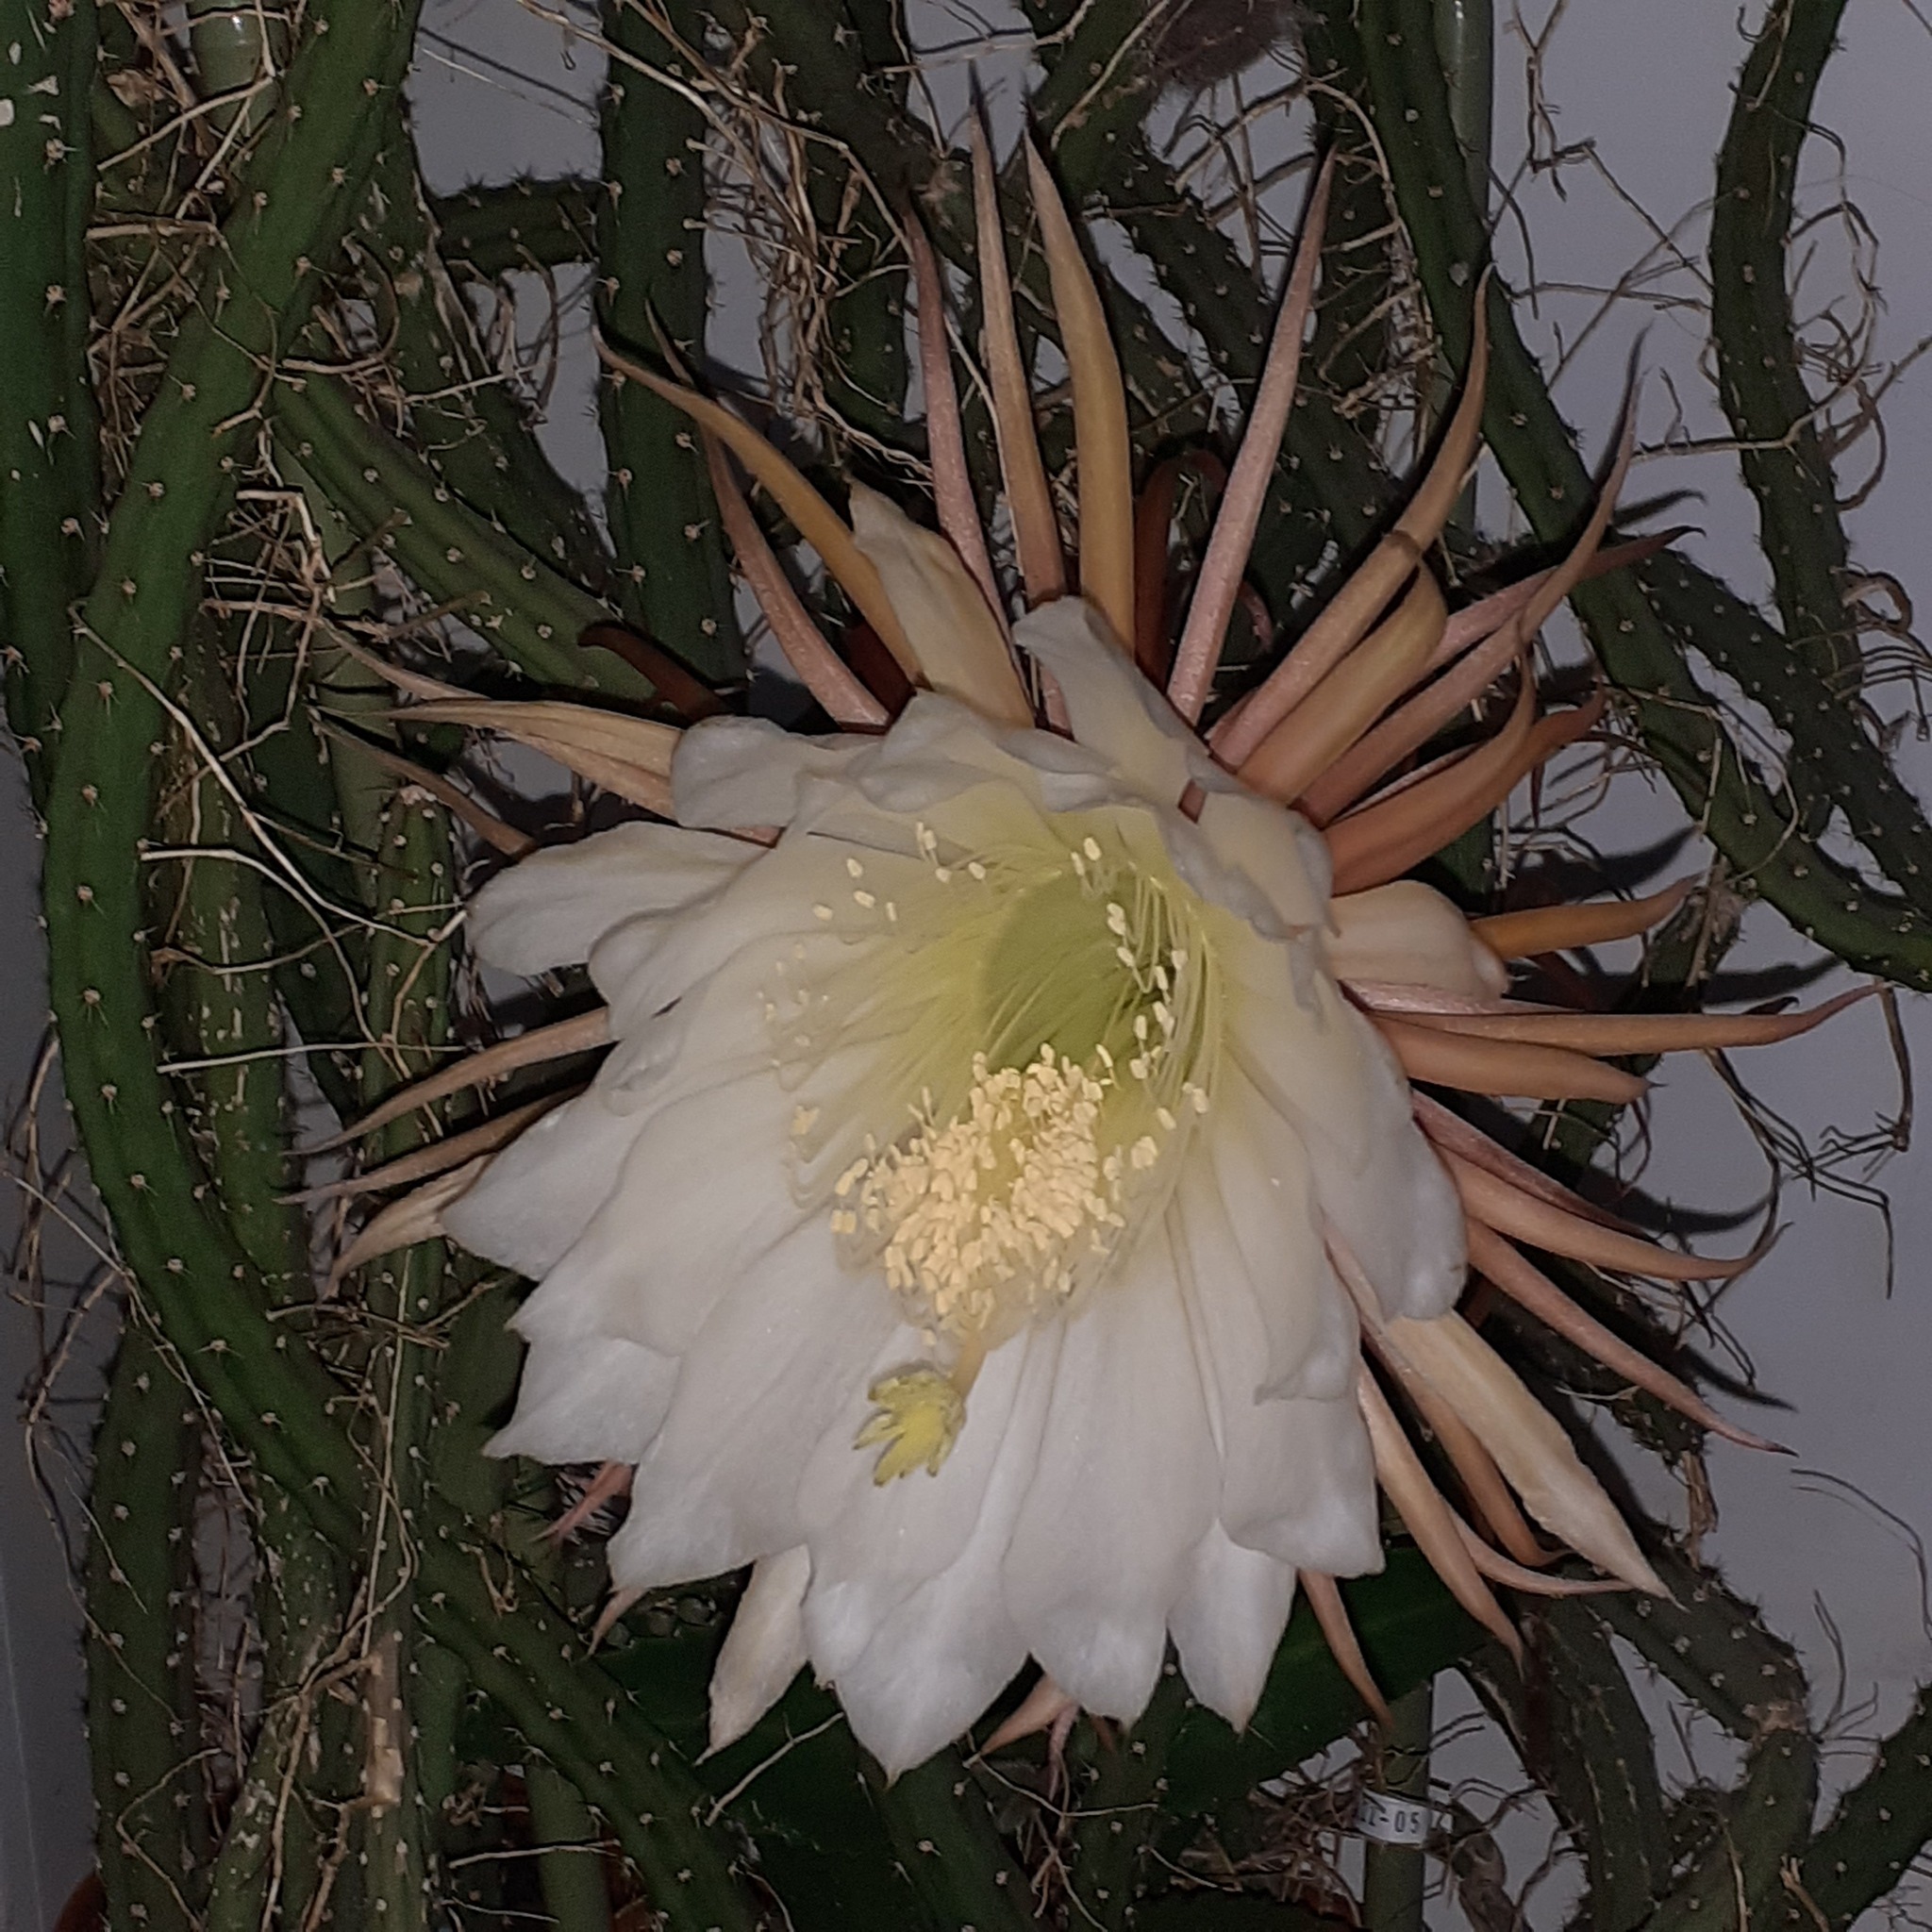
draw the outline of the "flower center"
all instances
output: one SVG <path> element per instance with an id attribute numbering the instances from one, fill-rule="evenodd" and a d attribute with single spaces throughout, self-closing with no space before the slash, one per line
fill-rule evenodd
<path id="1" fill-rule="evenodd" d="M 1176 875 L 1157 840 L 1105 822 L 1061 845 L 1026 845 L 942 863 L 933 834 L 919 828 L 935 889 L 915 906 L 901 893 L 892 932 L 906 973 L 872 966 L 869 1024 L 889 1039 L 904 993 L 908 1124 L 889 1141 L 870 1132 L 832 1181 L 831 1222 L 850 1266 L 880 1271 L 940 1362 L 880 1380 L 860 1446 L 883 1443 L 877 1480 L 941 1464 L 964 1419 L 964 1398 L 985 1355 L 1030 1323 L 1056 1315 L 1099 1279 L 1166 1202 L 1192 1122 L 1209 1108 L 1221 1000 L 1207 907 Z"/>

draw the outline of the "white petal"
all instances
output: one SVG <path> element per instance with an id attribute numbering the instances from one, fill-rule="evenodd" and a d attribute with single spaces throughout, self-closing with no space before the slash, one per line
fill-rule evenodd
<path id="1" fill-rule="evenodd" d="M 1373 1459 L 1364 1424 L 1353 1399 L 1278 1398 L 1256 1402 L 1238 1451 L 1231 1448 L 1224 1476 L 1221 1519 L 1232 1541 L 1295 1567 L 1342 1576 L 1378 1573 L 1384 1564 Z"/>
<path id="2" fill-rule="evenodd" d="M 732 961 L 743 961 L 733 983 L 741 992 L 744 1037 L 755 1038 L 763 1024 L 764 993 L 775 992 L 795 943 L 814 944 L 836 934 L 858 943 L 879 927 L 876 914 L 860 919 L 846 859 L 866 855 L 829 840 L 788 837 L 702 906 L 681 915 L 636 916 L 608 931 L 590 956 L 591 977 L 611 1005 L 611 1027 L 621 1037 L 640 1026 L 673 1001 L 718 977 Z"/>
<path id="3" fill-rule="evenodd" d="M 1381 1549 L 1373 1462 L 1353 1393 L 1353 1320 L 1341 1307 L 1338 1324 L 1349 1340 L 1339 1358 L 1352 1369 L 1343 1392 L 1334 1399 L 1263 1394 L 1260 1386 L 1270 1371 L 1270 1339 L 1258 1293 L 1233 1288 L 1212 1244 L 1204 1247 L 1191 1238 L 1206 1213 L 1205 1190 L 1195 1183 L 1179 1199 L 1174 1216 L 1191 1236 L 1179 1252 L 1192 1349 L 1210 1396 L 1221 1455 L 1220 1521 L 1233 1541 L 1293 1566 L 1352 1575 L 1380 1568 Z M 1341 1292 L 1331 1281 L 1323 1285 L 1324 1294 L 1340 1306 Z"/>
<path id="4" fill-rule="evenodd" d="M 719 1299 L 808 1219 L 785 1185 L 785 1098 L 768 1071 L 761 1072 L 648 1112 L 611 1195 L 546 1278 L 539 1294 L 546 1304 L 570 1298 L 595 1330 L 675 1356 L 689 1348 Z"/>
<path id="5" fill-rule="evenodd" d="M 444 1226 L 451 1237 L 472 1252 L 534 1279 L 555 1266 L 610 1194 L 639 1129 L 636 1119 L 613 1112 L 594 1088 L 539 1118 L 495 1158 L 467 1192 L 443 1211 Z"/>
<path id="6" fill-rule="evenodd" d="M 933 690 L 958 698 L 992 723 L 1030 726 L 1032 714 L 1000 629 L 984 597 L 946 539 L 913 523 L 889 499 L 860 485 L 848 492 L 853 532 L 859 549 L 876 568 L 888 598 L 904 629 L 924 680 Z"/>
<path id="7" fill-rule="evenodd" d="M 813 1581 L 806 1614 L 813 1662 L 823 1676 L 839 1679 L 872 1641 L 883 1619 L 923 1583 L 956 1561 L 978 1524 L 991 1476 L 1003 1452 L 1028 1350 L 1028 1337 L 1017 1336 L 988 1358 L 968 1397 L 965 1425 L 936 1476 L 922 1470 L 880 1487 L 872 1479 L 878 1450 L 857 1450 L 852 1442 L 872 1411 L 862 1387 L 846 1419 L 850 1426 L 828 1431 L 806 1471 L 800 1492 L 800 1520 L 813 1550 Z M 917 1337 L 906 1329 L 890 1341 L 863 1383 L 918 1357 Z M 1029 1424 L 1037 1438 L 1038 1415 Z"/>
<path id="8" fill-rule="evenodd" d="M 1430 1317 L 1452 1307 L 1462 1287 L 1466 1264 L 1462 1210 L 1453 1184 L 1412 1119 L 1409 1088 L 1387 1045 L 1325 976 L 1314 976 L 1297 988 L 1285 948 L 1258 940 L 1221 948 L 1229 988 L 1230 1041 L 1235 1060 L 1275 1108 L 1295 1124 L 1307 1153 L 1321 1205 L 1374 1284 L 1385 1313 Z"/>
<path id="9" fill-rule="evenodd" d="M 1076 742 L 1101 753 L 1111 766 L 1150 801 L 1168 808 L 1176 804 L 1191 774 L 1198 741 L 1161 694 L 1141 675 L 1098 612 L 1078 596 L 1065 596 L 1029 612 L 1015 625 L 1015 642 L 1052 672 L 1066 700 L 1069 721 Z"/>
<path id="10" fill-rule="evenodd" d="M 1124 1267 L 1067 1323 L 1037 1474 L 1024 1505 L 1006 1564 L 1007 1601 L 1014 1619 L 1042 1667 L 1086 1708 L 1131 1722 L 1154 1689 L 1164 1654 L 1167 1614 L 1181 1588 L 1187 1557 L 1215 1515 L 1217 1460 L 1165 1226 L 1155 1224 Z"/>
<path id="11" fill-rule="evenodd" d="M 748 1733 L 785 1691 L 807 1659 L 801 1607 L 811 1571 L 810 1556 L 804 1544 L 757 1562 L 719 1656 L 709 1686 L 709 1751 L 720 1752 Z"/>
<path id="12" fill-rule="evenodd" d="M 570 845 L 541 850 L 497 875 L 478 894 L 468 912 L 472 942 L 485 961 L 508 972 L 529 974 L 586 960 L 598 939 L 621 923 L 641 913 L 679 910 L 726 883 L 758 850 L 744 842 L 657 824 L 633 822 Z"/>
<path id="13" fill-rule="evenodd" d="M 1260 1698 L 1292 1606 L 1296 1572 L 1273 1557 L 1234 1544 L 1217 1523 L 1191 1555 L 1187 1584 L 1169 1619 L 1184 1675 L 1193 1695 L 1239 1730 L 1244 1728 Z"/>
<path id="14" fill-rule="evenodd" d="M 1329 917 L 1328 888 L 1332 871 L 1326 843 L 1301 817 L 1275 803 L 1241 791 L 1211 793 L 1203 804 L 1197 822 L 1201 834 L 1223 865 L 1244 875 L 1264 896 L 1285 932 L 1324 926 Z"/>
<path id="15" fill-rule="evenodd" d="M 1299 1136 L 1237 1068 L 1228 1068 L 1217 1078 L 1213 1099 L 1179 1185 L 1174 1211 L 1192 1278 L 1204 1293 L 1246 1295 L 1259 1322 L 1261 1347 L 1242 1345 L 1239 1357 L 1250 1401 L 1263 1395 L 1311 1395 L 1330 1400 L 1353 1391 L 1357 1368 L 1357 1325 L 1352 1307 L 1328 1260 L 1308 1162 Z"/>
<path id="16" fill-rule="evenodd" d="M 1002 1569 L 1016 1518 L 1034 1478 L 1044 1421 L 1054 1391 L 1062 1333 L 1052 1324 L 1019 1339 L 1024 1354 L 1012 1405 L 972 1534 L 949 1567 L 928 1579 L 885 1616 L 862 1656 L 838 1674 L 838 1691 L 858 1737 L 893 1775 L 924 1760 L 973 1724 L 1024 1664 L 1028 1647 L 1007 1607 Z"/>
<path id="17" fill-rule="evenodd" d="M 809 776 L 838 774 L 872 741 L 863 736 L 808 737 L 788 732 L 768 721 L 718 716 L 701 722 L 683 732 L 671 765 L 674 806 L 681 825 L 731 828 L 790 824 L 796 809 L 799 785 Z"/>
<path id="18" fill-rule="evenodd" d="M 649 1588 L 719 1574 L 802 1541 L 797 1507 L 799 1479 L 821 1438 L 846 1414 L 854 1385 L 861 1380 L 898 1317 L 883 1286 L 846 1275 L 836 1259 L 825 1218 L 814 1215 L 732 1284 L 682 1361 L 670 1411 L 634 1482 L 631 1513 L 609 1547 L 610 1571 L 616 1585 Z"/>
<path id="19" fill-rule="evenodd" d="M 523 1368 L 515 1411 L 509 1424 L 492 1439 L 486 1452 L 495 1457 L 525 1456 L 551 1464 L 613 1461 L 636 1464 L 657 1432 L 669 1403 L 676 1372 L 675 1360 L 634 1344 L 559 1324 L 551 1327 L 516 1324 L 533 1341 Z"/>
<path id="20" fill-rule="evenodd" d="M 1474 937 L 1467 920 L 1446 897 L 1418 880 L 1400 880 L 1338 899 L 1333 904 L 1334 937 L 1329 941 L 1330 966 L 1342 980 L 1425 986 L 1470 997 L 1497 998 L 1507 988 L 1508 974 L 1501 959 Z"/>
<path id="21" fill-rule="evenodd" d="M 1469 1324 L 1454 1312 L 1431 1321 L 1395 1321 L 1390 1324 L 1391 1342 L 1422 1372 L 1478 1436 L 1535 1519 L 1601 1568 L 1640 1589 L 1659 1594 L 1668 1593 L 1635 1543 L 1620 1512 L 1578 1457 L 1563 1429 Z"/>

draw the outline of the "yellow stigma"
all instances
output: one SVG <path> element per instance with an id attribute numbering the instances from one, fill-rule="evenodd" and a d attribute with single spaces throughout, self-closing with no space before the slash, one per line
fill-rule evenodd
<path id="1" fill-rule="evenodd" d="M 886 1444 L 874 1471 L 874 1482 L 881 1487 L 923 1465 L 929 1474 L 936 1475 L 947 1457 L 964 1423 L 965 1402 L 954 1380 L 934 1368 L 923 1367 L 878 1380 L 868 1391 L 868 1398 L 879 1407 L 855 1439 L 856 1449 Z"/>

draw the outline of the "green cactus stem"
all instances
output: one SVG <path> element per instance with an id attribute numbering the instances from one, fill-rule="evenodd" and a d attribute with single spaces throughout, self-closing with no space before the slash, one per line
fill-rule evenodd
<path id="1" fill-rule="evenodd" d="M 1589 1889 L 1584 1908 L 1592 1932 L 1636 1932 L 1668 1887 L 1673 1863 L 1651 1732 L 1601 1622 L 1577 1599 L 1550 1603 L 1536 1619 L 1537 1644 L 1534 1687 L 1524 1697 L 1541 1722 L 1528 1730 L 1527 1753 L 1549 1786 L 1582 1851 Z"/>
<path id="2" fill-rule="evenodd" d="M 313 376 L 277 385 L 274 405 L 274 425 L 290 457 L 313 478 L 357 536 L 386 547 L 427 597 L 450 608 L 525 675 L 541 684 L 648 700 L 650 685 L 609 653 L 579 651 L 575 640 L 586 625 L 611 621 L 611 610 L 451 495 L 422 458 L 359 413 L 344 388 L 333 378 Z"/>
<path id="3" fill-rule="evenodd" d="M 603 23 L 613 46 L 642 66 L 613 58 L 601 121 L 605 189 L 596 205 L 599 326 L 609 341 L 652 362 L 658 361 L 658 330 L 687 365 L 702 361 L 708 286 L 705 262 L 704 114 L 692 102 L 652 78 L 652 71 L 683 75 L 680 55 L 628 0 L 608 0 Z M 718 683 L 741 675 L 743 664 L 720 525 L 701 454 L 688 419 L 661 397 L 612 375 L 600 391 L 599 408 L 610 479 L 606 505 L 625 614 L 688 666 Z M 671 11 L 688 43 L 702 40 L 696 10 L 681 1 Z"/>
<path id="4" fill-rule="evenodd" d="M 596 259 L 595 226 L 602 192 L 597 183 L 575 177 L 540 179 L 525 176 L 501 185 L 469 188 L 432 201 L 431 210 L 442 257 L 453 273 L 492 281 L 516 271 L 538 271 L 591 262 Z"/>
<path id="5" fill-rule="evenodd" d="M 1800 1876 L 1804 1897 L 1793 1891 L 1784 1916 L 1812 1921 L 1814 1914 L 1798 1910 L 1808 1901 L 1835 1932 L 1840 1932 L 1898 1884 L 1932 1836 L 1932 1688 L 1922 1690 L 1909 1714 L 1880 1745 L 1871 1771 L 1840 1798 L 1832 1815 L 1804 1853 Z"/>
<path id="6" fill-rule="evenodd" d="M 539 1871 L 545 1910 L 561 1932 L 608 1932 L 611 1921 L 608 1894 L 604 1874 L 602 1838 L 592 1815 L 573 1785 L 541 1759 L 532 1759 L 523 1768 L 533 1830 L 541 1846 Z"/>
<path id="7" fill-rule="evenodd" d="M 1798 361 L 1798 341 L 1787 282 L 1787 249 L 1798 158 L 1809 127 L 1809 108 L 1843 12 L 1843 0 L 1775 0 L 1764 20 L 1735 91 L 1729 125 L 1718 158 L 1709 242 L 1712 325 L 1720 398 L 1740 443 L 1742 475 L 1757 502 L 1761 546 L 1770 565 L 1787 649 L 1841 697 L 1861 681 L 1857 639 L 1847 620 L 1848 545 L 1839 513 L 1835 479 Z"/>
<path id="8" fill-rule="evenodd" d="M 395 318 L 394 364 L 406 393 L 412 446 L 426 455 L 451 492 L 525 548 L 601 594 L 610 559 L 581 495 L 559 475 L 542 448 L 525 402 L 489 363 L 468 308 L 446 267 L 419 179 L 413 139 L 403 121 L 385 150 L 362 228 L 386 281 Z"/>
<path id="9" fill-rule="evenodd" d="M 1030 1891 L 1024 1872 L 1016 1864 L 994 1826 L 984 1796 L 958 1752 L 950 1747 L 889 1784 L 871 1758 L 864 1759 L 864 1774 L 898 1861 L 938 1927 L 972 1924 L 981 1932 L 1036 1932 L 1039 1924 L 1029 1907 Z"/>
<path id="10" fill-rule="evenodd" d="M 25 757 L 37 804 L 45 790 L 44 749 L 72 660 L 69 606 L 87 587 L 94 551 L 100 484 L 96 416 L 86 361 L 92 308 L 83 250 L 93 202 L 91 113 L 96 42 L 96 8 L 51 4 L 53 0 L 0 0 L 0 340 L 7 344 L 8 374 L 0 404 L 0 654 L 9 722 Z"/>
<path id="11" fill-rule="evenodd" d="M 199 1747 L 192 1639 L 187 1625 L 194 1591 L 191 1532 L 201 1429 L 192 1392 L 182 1385 L 173 1358 L 136 1307 L 130 1308 L 96 1439 L 88 1558 L 88 1726 L 95 1786 L 97 1857 L 111 1924 L 186 1932 L 194 1925 L 207 1851 L 207 1817 L 196 1760 Z"/>

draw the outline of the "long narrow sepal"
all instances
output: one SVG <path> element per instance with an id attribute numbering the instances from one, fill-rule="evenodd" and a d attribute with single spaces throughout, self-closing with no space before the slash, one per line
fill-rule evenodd
<path id="1" fill-rule="evenodd" d="M 967 120 L 973 169 L 977 263 L 988 374 L 992 397 L 995 432 L 1024 592 L 1030 608 L 1064 595 L 1067 580 L 1057 514 L 1039 444 L 1028 375 L 1018 335 L 993 163 L 984 125 L 976 108 Z"/>
<path id="2" fill-rule="evenodd" d="M 531 1101 L 475 1126 L 414 1150 L 375 1169 L 282 1197 L 289 1204 L 307 1205 L 384 1191 L 422 1180 L 505 1145 L 541 1116 L 582 1090 L 575 1089 Z"/>
<path id="3" fill-rule="evenodd" d="M 1430 1321 L 1393 1319 L 1388 1324 L 1391 1341 L 1477 1433 L 1536 1521 L 1603 1570 L 1649 1593 L 1667 1594 L 1613 1503 L 1577 1456 L 1562 1427 L 1461 1316 L 1452 1311 Z"/>
<path id="4" fill-rule="evenodd" d="M 426 1105 L 527 1067 L 608 1044 L 608 1009 L 601 1008 L 526 1032 L 465 1058 L 400 1091 L 344 1129 L 301 1151 L 307 1156 L 343 1147 Z"/>
<path id="5" fill-rule="evenodd" d="M 1580 1054 L 1551 1046 L 1505 1041 L 1477 1041 L 1379 1014 L 1374 1022 L 1410 1080 L 1498 1097 L 1541 1100 L 1594 1099 L 1620 1106 L 1641 1098 L 1647 1086 L 1641 1078 Z"/>
<path id="6" fill-rule="evenodd" d="M 1472 922 L 1472 932 L 1502 958 L 1520 958 L 1608 943 L 1644 934 L 1674 913 L 1696 885 L 1696 878 L 1685 878 L 1653 894 L 1633 900 L 1555 906 L 1504 913 Z"/>
<path id="7" fill-rule="evenodd" d="M 904 225 L 915 274 L 917 335 L 935 506 L 940 526 L 1004 628 L 1004 608 L 972 487 L 945 318 L 943 287 L 938 258 L 917 218 L 908 218 Z"/>
<path id="8" fill-rule="evenodd" d="M 369 1221 L 330 1266 L 320 1294 L 324 1300 L 333 1297 L 343 1279 L 354 1270 L 391 1252 L 441 1237 L 443 1230 L 441 1211 L 468 1189 L 488 1163 L 481 1156 L 463 1166 L 438 1176 L 384 1208 Z"/>
<path id="9" fill-rule="evenodd" d="M 1412 1108 L 1419 1125 L 1432 1141 L 1486 1170 L 1515 1188 L 1566 1212 L 1634 1235 L 1641 1233 L 1637 1225 L 1568 1188 L 1509 1152 L 1485 1133 L 1429 1096 L 1417 1092 L 1411 1094 Z"/>
<path id="10" fill-rule="evenodd" d="M 1725 1419 L 1685 1383 L 1615 1335 L 1583 1309 L 1506 1240 L 1487 1226 L 1472 1222 L 1468 1233 L 1470 1263 L 1473 1269 L 1549 1328 L 1568 1340 L 1609 1370 L 1710 1431 L 1743 1447 L 1773 1453 L 1785 1453 L 1781 1445 L 1748 1431 Z"/>
<path id="11" fill-rule="evenodd" d="M 1524 1592 L 1557 1599 L 1618 1592 L 1634 1587 L 1619 1579 L 1584 1579 L 1555 1576 L 1520 1565 L 1496 1552 L 1470 1525 L 1452 1510 L 1457 1530 L 1474 1564 L 1487 1580 Z"/>
<path id="12" fill-rule="evenodd" d="M 1132 464 L 1124 388 L 1104 309 L 1057 185 L 1029 140 L 1024 151 L 1049 272 L 1053 301 L 1071 377 L 1075 434 L 1079 532 L 1080 593 L 1098 609 L 1126 650 L 1135 637 Z"/>
<path id="13" fill-rule="evenodd" d="M 1365 1320 L 1364 1326 L 1372 1350 L 1452 1464 L 1471 1504 L 1500 1543 L 1524 1564 L 1551 1561 L 1552 1553 L 1541 1547 L 1522 1515 L 1498 1465 L 1473 1428 L 1397 1345 L 1384 1322 Z"/>
<path id="14" fill-rule="evenodd" d="M 1407 1529 L 1458 1604 L 1517 1659 L 1522 1657 L 1521 1639 L 1485 1583 L 1458 1535 L 1451 1512 L 1429 1477 L 1366 1365 L 1357 1379 L 1357 1401 L 1370 1435 L 1377 1478 Z"/>
<path id="15" fill-rule="evenodd" d="M 1317 176 L 1247 426 L 1201 564 L 1167 692 L 1176 711 L 1191 723 L 1198 719 L 1212 684 L 1293 401 L 1304 336 L 1311 308 L 1335 163 L 1332 152 Z"/>
<path id="16" fill-rule="evenodd" d="M 1524 691 L 1509 723 L 1491 741 L 1421 782 L 1368 804 L 1325 829 L 1334 863 L 1334 891 L 1338 895 L 1366 890 L 1398 876 L 1495 810 L 1524 777 L 1595 727 L 1605 705 L 1601 692 L 1575 708 L 1537 722 L 1533 692 L 1525 677 Z"/>
<path id="17" fill-rule="evenodd" d="M 701 432 L 715 500 L 737 563 L 788 663 L 827 715 L 840 724 L 877 730 L 889 722 L 889 713 L 830 646 L 795 591 L 766 540 L 740 487 L 724 446 L 708 432 Z"/>
<path id="18" fill-rule="evenodd" d="M 1441 634 L 1447 614 L 1441 593 L 1428 569 L 1417 571 L 1413 582 L 1389 617 L 1354 648 L 1268 736 L 1240 769 L 1240 776 L 1253 790 L 1284 803 L 1292 803 L 1411 685 Z"/>
<path id="19" fill-rule="evenodd" d="M 1447 1150 L 1438 1152 L 1456 1185 L 1472 1220 L 1529 1245 L 1614 1272 L 1671 1281 L 1693 1281 L 1735 1278 L 1759 1258 L 1755 1253 L 1729 1261 L 1682 1255 L 1579 1218 L 1524 1193 Z"/>
<path id="20" fill-rule="evenodd" d="M 1299 1581 L 1324 1639 L 1342 1674 L 1378 1724 L 1386 1727 L 1393 1724 L 1392 1713 L 1372 1674 L 1335 1579 L 1324 1573 L 1300 1571 Z"/>
<path id="21" fill-rule="evenodd" d="M 545 755 L 595 785 L 662 817 L 673 817 L 669 768 L 681 734 L 677 727 L 562 701 L 504 701 L 467 698 L 431 700 L 385 714 L 399 723 L 445 723 L 501 733 Z"/>
<path id="22" fill-rule="evenodd" d="M 1439 537 L 1476 452 L 1489 353 L 1485 305 L 1478 301 L 1470 364 L 1463 393 L 1429 471 L 1397 523 L 1324 608 L 1280 665 L 1255 692 L 1216 748 L 1224 761 L 1238 771 L 1266 738 L 1359 641 Z"/>

